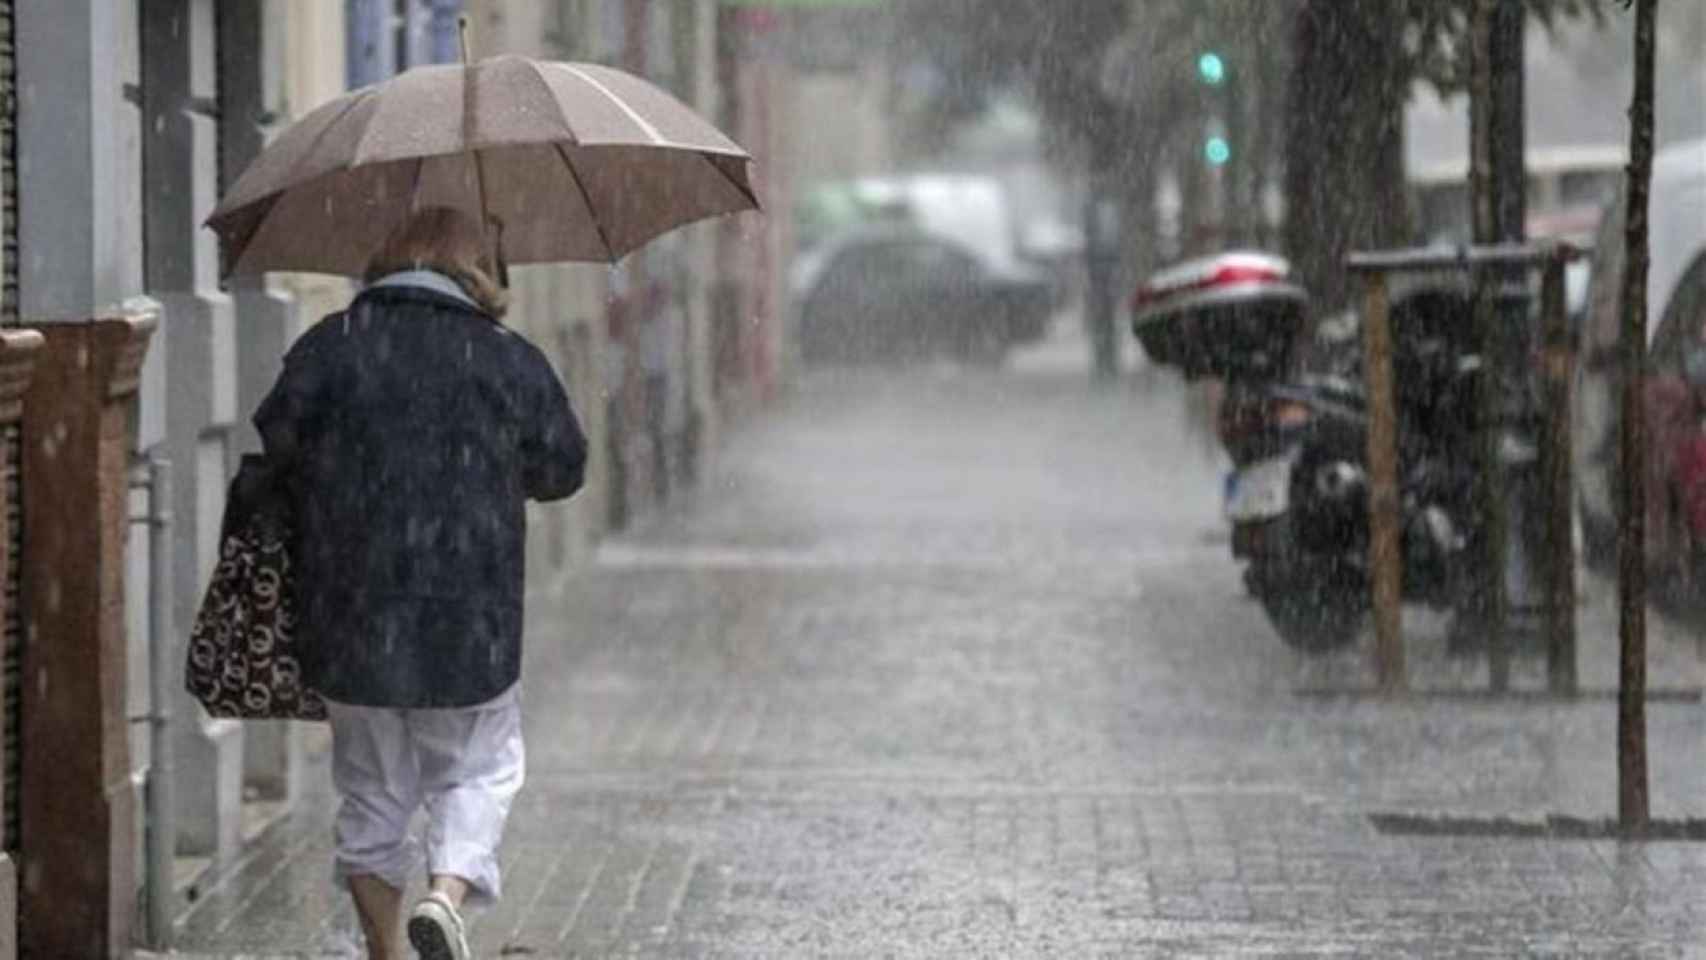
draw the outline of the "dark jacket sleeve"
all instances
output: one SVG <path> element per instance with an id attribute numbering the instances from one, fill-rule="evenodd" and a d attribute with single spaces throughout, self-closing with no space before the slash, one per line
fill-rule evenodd
<path id="1" fill-rule="evenodd" d="M 286 354 L 281 372 L 273 387 L 258 407 L 252 421 L 260 436 L 267 461 L 275 470 L 287 470 L 300 453 L 300 441 L 306 420 L 315 406 L 316 395 L 325 373 L 317 357 L 317 328 L 301 336 Z"/>
<path id="2" fill-rule="evenodd" d="M 522 432 L 523 484 L 525 495 L 540 502 L 567 498 L 583 486 L 587 447 L 586 441 L 562 383 L 542 354 L 531 352 L 533 373 L 528 379 L 532 401 L 528 406 L 528 418 Z"/>

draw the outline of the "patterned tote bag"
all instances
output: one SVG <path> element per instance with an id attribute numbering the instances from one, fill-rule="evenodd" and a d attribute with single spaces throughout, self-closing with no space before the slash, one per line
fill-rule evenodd
<path id="1" fill-rule="evenodd" d="M 326 720 L 325 704 L 318 694 L 303 685 L 299 663 L 292 579 L 293 525 L 280 479 L 272 474 L 262 456 L 246 455 L 228 493 L 218 562 L 206 590 L 190 636 L 185 685 L 210 714 L 216 718 Z"/>

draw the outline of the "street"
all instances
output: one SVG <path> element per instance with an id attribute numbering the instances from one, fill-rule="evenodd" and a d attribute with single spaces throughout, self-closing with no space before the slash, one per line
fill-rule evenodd
<path id="1" fill-rule="evenodd" d="M 935 367 L 810 373 L 727 440 L 712 479 L 648 525 L 604 542 L 595 563 L 559 595 L 532 598 L 525 678 L 529 778 L 509 825 L 505 899 L 473 922 L 478 957 L 679 957 L 1706 956 L 1706 845 L 1511 836 L 1497 824 L 1560 815 L 1596 820 L 1615 814 L 1615 700 L 1475 697 L 1478 665 L 1448 658 L 1424 615 L 1414 617 L 1413 684 L 1436 692 L 1393 702 L 1364 695 L 1366 649 L 1310 660 L 1286 650 L 1243 590 L 1218 514 L 1221 464 L 1212 439 L 1189 428 L 1184 388 L 1167 374 L 1143 367 L 1100 389 L 1089 384 L 1078 339 L 1062 334 L 999 371 Z M 270 831 L 228 878 L 201 893 L 181 920 L 178 948 L 195 957 L 358 956 L 347 899 L 329 883 L 331 805 L 317 769 L 318 794 Z M 1679 695 L 1652 702 L 1653 816 L 1669 821 L 1706 816 L 1702 705 Z M 1605 586 L 1590 584 L 1582 631 L 1584 686 L 1614 686 L 1615 630 Z M 1693 637 L 1655 624 L 1653 685 L 1684 693 L 1700 686 Z M 1423 836 L 1383 828 L 1376 814 L 1455 817 L 1484 827 Z M 1539 664 L 1523 661 L 1517 679 L 1538 685 Z"/>

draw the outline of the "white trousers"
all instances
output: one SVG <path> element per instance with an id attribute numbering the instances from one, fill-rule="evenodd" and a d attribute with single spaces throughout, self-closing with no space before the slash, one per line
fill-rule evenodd
<path id="1" fill-rule="evenodd" d="M 497 851 L 510 807 L 526 776 L 518 691 L 513 690 L 486 704 L 464 709 L 396 709 L 327 704 L 333 739 L 332 777 L 341 802 L 335 823 L 336 855 L 333 874 L 341 885 L 352 875 L 374 874 L 401 891 L 420 862 L 420 846 L 408 829 L 417 809 L 426 813 L 425 849 L 427 873 L 459 876 L 470 882 L 470 903 L 486 906 L 500 896 L 501 882 Z"/>

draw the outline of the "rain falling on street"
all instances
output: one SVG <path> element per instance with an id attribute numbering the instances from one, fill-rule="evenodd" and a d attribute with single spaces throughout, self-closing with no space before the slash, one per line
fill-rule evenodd
<path id="1" fill-rule="evenodd" d="M 489 960 L 516 958 L 1706 957 L 1706 57 L 1704 0 L 0 0 L 0 951 L 0 960 Z"/>
<path id="2" fill-rule="evenodd" d="M 1119 385 L 1089 386 L 1075 317 L 1001 373 L 944 365 L 806 376 L 772 414 L 732 437 L 713 480 L 678 509 L 603 545 L 591 570 L 529 613 L 526 703 L 529 778 L 505 839 L 505 900 L 472 923 L 476 956 L 795 957 L 799 956 L 1676 955 L 1704 934 L 1694 892 L 1706 872 L 1706 846 L 1487 834 L 1501 817 L 1532 829 L 1549 814 L 1595 820 L 1614 806 L 1612 700 L 1545 704 L 1448 695 L 1393 704 L 1366 698 L 1365 649 L 1324 662 L 1284 648 L 1226 560 L 1217 453 L 1192 422 L 1183 382 L 1150 366 Z M 211 954 L 336 956 L 353 941 L 353 917 L 323 879 L 331 849 L 326 807 L 312 803 L 188 911 L 181 946 Z M 1699 705 L 1655 706 L 1655 809 L 1669 818 L 1706 815 Z M 1463 690 L 1475 682 L 1422 622 L 1413 667 L 1419 685 Z M 1692 638 L 1655 638 L 1655 680 L 1698 687 Z M 1482 827 L 1439 837 L 1383 833 L 1374 815 L 1467 817 Z M 1585 684 L 1614 682 L 1614 652 L 1597 640 L 1583 656 Z"/>

